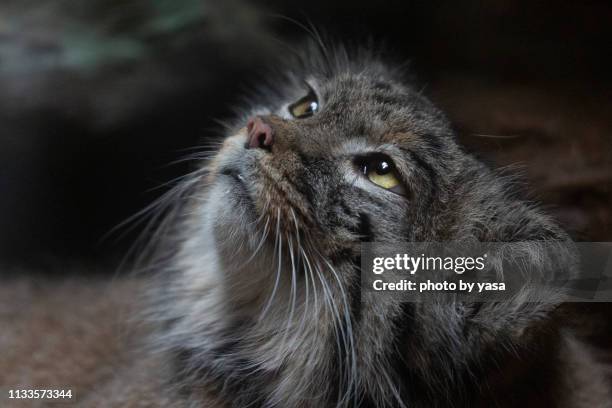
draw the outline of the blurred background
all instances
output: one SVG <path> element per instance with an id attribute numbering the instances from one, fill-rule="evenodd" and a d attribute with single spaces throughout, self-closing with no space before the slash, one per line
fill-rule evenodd
<path id="1" fill-rule="evenodd" d="M 236 102 L 260 79 L 266 64 L 302 44 L 308 33 L 291 19 L 312 25 L 336 39 L 355 43 L 371 38 L 384 42 L 395 60 L 410 61 L 411 70 L 422 83 L 426 94 L 448 113 L 464 145 L 494 165 L 517 165 L 525 177 L 532 198 L 541 201 L 579 241 L 611 241 L 612 237 L 612 3 L 605 1 L 572 2 L 515 0 L 463 1 L 405 1 L 157 0 L 1 0 L 0 5 L 0 264 L 42 267 L 72 263 L 114 268 L 138 235 L 138 228 L 122 235 L 122 230 L 102 239 L 115 226 L 150 203 L 168 188 L 159 186 L 189 171 L 191 163 L 171 164 L 220 130 L 215 121 L 230 118 Z"/>

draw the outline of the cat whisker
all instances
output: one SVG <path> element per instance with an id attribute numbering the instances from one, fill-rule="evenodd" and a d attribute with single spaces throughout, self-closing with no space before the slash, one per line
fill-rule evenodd
<path id="1" fill-rule="evenodd" d="M 289 250 L 289 254 L 291 263 L 291 273 L 290 278 L 291 282 L 290 297 L 290 307 L 286 324 L 282 340 L 281 341 L 281 346 L 279 349 L 282 353 L 287 355 L 291 354 L 294 349 L 291 347 L 285 347 L 286 342 L 293 325 L 293 317 L 295 309 L 297 294 L 297 285 L 296 280 L 297 280 L 292 240 L 290 236 L 287 236 L 287 245 Z"/>
<path id="2" fill-rule="evenodd" d="M 270 219 L 266 216 L 266 221 L 264 226 L 263 228 L 262 235 L 257 246 L 249 258 L 240 265 L 238 269 L 240 269 L 253 260 L 258 254 L 263 246 L 265 242 L 269 232 L 269 227 L 268 229 Z"/>
<path id="3" fill-rule="evenodd" d="M 304 299 L 304 303 L 302 306 L 302 317 L 296 333 L 296 337 L 302 337 L 309 314 L 310 299 L 310 285 L 306 268 L 302 256 L 303 250 L 300 237 L 300 229 L 294 209 L 290 207 L 290 212 L 294 223 L 296 238 L 296 256 L 297 258 L 296 263 L 299 267 L 301 259 L 305 290 Z"/>
<path id="4" fill-rule="evenodd" d="M 274 253 L 275 257 L 278 256 L 278 261 L 276 273 L 276 277 L 272 292 L 270 296 L 266 305 L 260 315 L 258 321 L 261 322 L 266 315 L 272 304 L 277 290 L 278 288 L 281 274 L 282 258 L 282 238 L 280 234 L 280 208 L 277 211 L 277 218 L 275 240 Z"/>
<path id="5" fill-rule="evenodd" d="M 498 139 L 513 139 L 518 138 L 522 135 L 502 135 L 482 134 L 469 134 L 470 136 L 477 137 L 485 138 Z"/>
<path id="6" fill-rule="evenodd" d="M 102 241 L 123 227 L 124 232 L 117 238 L 120 239 L 134 229 L 148 218 L 141 232 L 125 255 L 117 268 L 117 274 L 121 272 L 127 263 L 135 253 L 139 254 L 132 262 L 131 270 L 135 273 L 141 271 L 141 267 L 149 256 L 181 214 L 182 205 L 192 192 L 193 188 L 201 181 L 200 175 L 205 171 L 200 169 L 189 174 L 187 179 L 176 185 L 144 209 L 131 216 L 116 226 L 103 236 Z M 148 271 L 157 265 L 151 262 L 146 262 Z M 130 228 L 124 228 L 130 224 Z"/>
<path id="7" fill-rule="evenodd" d="M 380 372 L 392 393 L 395 400 L 397 404 L 400 408 L 407 408 L 405 404 L 404 403 L 399 391 L 386 370 L 381 370 Z"/>
<path id="8" fill-rule="evenodd" d="M 347 398 L 347 402 L 355 386 L 354 382 L 357 376 L 356 357 L 354 343 L 354 335 L 352 327 L 352 322 L 348 300 L 344 287 L 335 269 L 327 259 L 323 258 L 324 261 L 327 265 L 335 279 L 341 292 L 341 296 L 347 335 L 348 344 L 344 345 L 350 349 L 346 351 L 351 353 L 349 358 L 348 353 L 346 358 L 349 366 L 349 375 L 348 373 L 349 382 L 346 394 L 342 399 Z"/>
<path id="9" fill-rule="evenodd" d="M 321 282 L 327 308 L 331 311 L 331 315 L 333 322 L 332 326 L 335 336 L 336 345 L 338 352 L 338 361 L 339 367 L 343 367 L 344 363 L 342 360 L 342 355 L 347 355 L 348 353 L 343 353 L 343 347 L 346 351 L 347 340 L 343 325 L 341 323 L 340 317 L 337 311 L 337 306 L 330 289 L 317 263 L 315 267 L 318 277 Z M 338 390 L 338 400 L 342 401 L 342 386 Z"/>
<path id="10" fill-rule="evenodd" d="M 320 263 L 317 261 L 314 265 L 319 280 L 320 280 L 324 296 L 325 304 L 331 314 L 332 319 L 334 323 L 332 325 L 335 336 L 336 344 L 338 351 L 339 367 L 350 366 L 348 359 L 350 355 L 347 350 L 350 343 L 348 339 L 345 327 L 338 312 L 339 308 L 335 300 L 330 287 L 321 270 Z M 338 397 L 340 401 L 344 399 L 341 394 L 342 390 L 340 388 Z M 319 255 L 319 259 L 321 258 L 320 254 L 315 248 L 314 253 Z M 346 361 L 342 361 L 342 355 L 344 355 Z"/>

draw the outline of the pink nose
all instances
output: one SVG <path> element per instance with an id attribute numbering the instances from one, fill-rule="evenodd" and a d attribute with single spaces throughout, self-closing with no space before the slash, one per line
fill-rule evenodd
<path id="1" fill-rule="evenodd" d="M 266 124 L 259 116 L 248 118 L 247 126 L 248 140 L 247 138 L 246 148 L 259 148 L 267 150 L 270 150 L 274 140 L 273 137 L 273 130 L 270 125 Z"/>

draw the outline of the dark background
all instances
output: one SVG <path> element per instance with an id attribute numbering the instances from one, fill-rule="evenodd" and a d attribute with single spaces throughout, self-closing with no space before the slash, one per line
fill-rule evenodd
<path id="1" fill-rule="evenodd" d="M 57 1 L 7 0 L 0 3 L 0 265 L 64 265 L 68 262 L 115 266 L 132 243 L 139 230 L 120 230 L 102 239 L 113 227 L 148 204 L 165 191 L 160 185 L 188 171 L 191 163 L 171 164 L 220 130 L 215 120 L 231 117 L 233 105 L 261 79 L 262 68 L 304 42 L 307 32 L 290 18 L 314 26 L 338 40 L 357 43 L 370 37 L 384 42 L 396 61 L 411 60 L 410 67 L 423 84 L 424 92 L 449 114 L 464 144 L 495 165 L 516 165 L 529 185 L 531 196 L 544 204 L 578 240 L 612 241 L 612 6 L 608 1 L 566 2 L 516 0 L 418 2 L 414 1 L 320 1 L 108 0 Z"/>

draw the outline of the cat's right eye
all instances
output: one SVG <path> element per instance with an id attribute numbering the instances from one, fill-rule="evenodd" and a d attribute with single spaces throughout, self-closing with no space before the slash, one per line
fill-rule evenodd
<path id="1" fill-rule="evenodd" d="M 405 195 L 405 189 L 391 159 L 385 155 L 375 155 L 371 157 L 360 159 L 358 162 L 359 169 L 368 180 L 374 184 L 385 189 L 401 195 Z"/>

